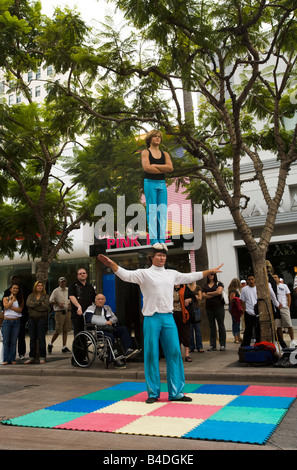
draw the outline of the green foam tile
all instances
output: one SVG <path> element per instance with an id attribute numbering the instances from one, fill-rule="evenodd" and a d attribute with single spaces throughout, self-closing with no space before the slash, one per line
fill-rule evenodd
<path id="1" fill-rule="evenodd" d="M 52 428 L 56 426 L 85 415 L 85 413 L 73 412 L 64 412 L 42 409 L 19 417 L 6 420 L 1 422 L 4 424 L 20 426 L 33 427 Z"/>
<path id="2" fill-rule="evenodd" d="M 94 400 L 98 400 L 117 401 L 122 400 L 130 397 L 140 392 L 135 391 L 119 390 L 103 389 L 80 397 L 81 399 Z"/>
<path id="3" fill-rule="evenodd" d="M 193 392 L 203 385 L 204 384 L 185 384 L 185 385 L 183 389 L 183 393 L 189 393 Z M 168 390 L 168 388 L 167 383 L 161 383 L 161 386 L 160 391 L 163 392 L 167 392 Z"/>
<path id="4" fill-rule="evenodd" d="M 210 420 L 223 421 L 238 422 L 264 423 L 269 424 L 278 424 L 287 412 L 287 409 L 266 408 L 248 407 L 235 407 L 229 406 L 223 408 L 208 418 Z"/>

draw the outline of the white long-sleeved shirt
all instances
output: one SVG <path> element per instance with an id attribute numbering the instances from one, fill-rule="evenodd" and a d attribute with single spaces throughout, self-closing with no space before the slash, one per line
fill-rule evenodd
<path id="1" fill-rule="evenodd" d="M 175 270 L 167 269 L 163 267 L 158 267 L 153 265 L 147 269 L 139 269 L 132 271 L 126 270 L 120 266 L 116 272 L 116 275 L 123 281 L 134 283 L 139 285 L 143 296 L 143 305 L 142 312 L 144 316 L 151 316 L 155 313 L 172 313 L 173 309 L 173 291 L 175 285 L 183 284 L 187 284 L 203 279 L 203 272 L 185 273 L 181 273 Z"/>

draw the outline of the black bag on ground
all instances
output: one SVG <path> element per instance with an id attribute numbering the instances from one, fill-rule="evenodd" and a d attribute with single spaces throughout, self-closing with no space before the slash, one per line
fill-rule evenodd
<path id="1" fill-rule="evenodd" d="M 253 346 L 241 346 L 238 351 L 239 357 L 239 362 L 246 363 L 249 365 L 257 366 L 270 365 L 274 364 L 277 360 L 276 348 L 273 343 L 262 341 L 264 342 L 257 343 Z"/>

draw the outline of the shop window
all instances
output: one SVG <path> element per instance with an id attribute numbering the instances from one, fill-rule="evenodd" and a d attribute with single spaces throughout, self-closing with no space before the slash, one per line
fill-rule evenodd
<path id="1" fill-rule="evenodd" d="M 292 210 L 290 211 L 297 211 L 297 185 L 289 185 L 289 190 L 291 205 L 290 209 Z"/>

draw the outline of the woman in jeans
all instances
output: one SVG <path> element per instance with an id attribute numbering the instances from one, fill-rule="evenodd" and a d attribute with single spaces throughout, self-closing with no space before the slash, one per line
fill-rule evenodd
<path id="1" fill-rule="evenodd" d="M 24 304 L 23 297 L 19 287 L 17 284 L 13 284 L 10 289 L 10 295 L 3 298 L 4 315 L 4 319 L 2 325 L 3 344 L 4 354 L 3 361 L 2 365 L 12 364 L 16 364 L 15 357 L 16 359 L 16 346 L 19 332 L 20 328 L 20 319 L 22 315 L 22 311 Z"/>
<path id="2" fill-rule="evenodd" d="M 216 274 L 208 274 L 206 284 L 203 289 L 203 297 L 206 301 L 206 310 L 209 323 L 210 331 L 210 348 L 207 350 L 211 351 L 216 350 L 216 336 L 217 338 L 216 322 L 218 326 L 220 349 L 222 351 L 224 351 L 226 347 L 226 332 L 224 322 L 225 314 L 224 303 L 222 299 L 222 292 L 224 287 L 222 283 L 218 282 Z"/>
<path id="3" fill-rule="evenodd" d="M 39 352 L 39 359 L 41 364 L 45 363 L 46 353 L 46 337 L 48 317 L 49 297 L 46 292 L 43 283 L 38 280 L 34 285 L 32 293 L 28 296 L 26 304 L 27 304 L 29 315 L 28 326 L 30 338 L 30 345 L 29 360 L 25 361 L 25 364 L 29 364 L 34 362 L 37 355 Z M 37 339 L 39 344 L 39 351 L 37 351 Z"/>
<path id="4" fill-rule="evenodd" d="M 143 150 L 141 155 L 142 161 L 142 165 L 144 172 L 144 192 L 146 200 L 146 205 L 147 221 L 151 245 L 156 249 L 165 249 L 167 252 L 167 247 L 165 243 L 165 236 L 167 220 L 167 189 L 165 179 L 165 174 L 172 171 L 173 167 L 170 156 L 167 152 L 163 152 L 159 148 L 162 141 L 162 133 L 157 130 L 152 130 L 147 134 L 146 139 L 147 150 Z"/>

